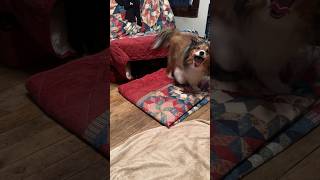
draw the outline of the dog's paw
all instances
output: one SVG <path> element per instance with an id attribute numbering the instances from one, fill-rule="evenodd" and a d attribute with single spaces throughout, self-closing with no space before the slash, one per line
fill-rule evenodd
<path id="1" fill-rule="evenodd" d="M 132 80 L 133 78 L 133 77 L 130 72 L 126 72 L 126 76 L 128 80 Z"/>

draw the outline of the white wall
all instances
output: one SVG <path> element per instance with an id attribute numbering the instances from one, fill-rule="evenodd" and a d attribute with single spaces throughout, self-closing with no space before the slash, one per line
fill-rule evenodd
<path id="1" fill-rule="evenodd" d="M 200 0 L 199 8 L 198 13 L 198 17 L 196 18 L 191 18 L 181 17 L 175 16 L 176 25 L 178 29 L 183 30 L 188 29 L 193 30 L 197 30 L 200 36 L 204 36 L 205 34 L 206 24 L 207 22 L 208 8 L 210 1 L 211 0 Z"/>

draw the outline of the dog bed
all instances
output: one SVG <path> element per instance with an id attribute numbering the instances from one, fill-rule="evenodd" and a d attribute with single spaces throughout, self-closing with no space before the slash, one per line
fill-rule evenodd
<path id="1" fill-rule="evenodd" d="M 209 99 L 208 93 L 202 92 L 203 93 L 194 94 L 183 92 L 183 88 L 173 85 L 173 81 L 166 76 L 165 67 L 153 73 L 148 75 L 147 75 L 142 78 L 129 82 L 118 87 L 119 91 L 123 96 L 142 110 L 154 118 L 162 124 L 169 127 L 177 123 L 182 121 L 189 115 L 207 103 L 208 103 Z"/>
<path id="2" fill-rule="evenodd" d="M 107 157 L 109 153 L 107 133 L 108 126 L 107 122 L 109 105 L 108 98 L 109 91 L 108 82 L 108 66 L 107 61 L 109 54 L 108 50 L 70 62 L 54 69 L 36 74 L 29 78 L 26 83 L 26 87 L 34 101 L 50 116 L 72 132 L 88 142 L 94 147 L 102 152 Z"/>

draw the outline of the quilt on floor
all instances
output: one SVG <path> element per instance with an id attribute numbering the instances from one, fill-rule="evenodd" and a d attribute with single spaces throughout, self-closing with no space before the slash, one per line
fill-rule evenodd
<path id="1" fill-rule="evenodd" d="M 109 138 L 109 132 L 108 134 L 109 126 L 109 113 L 107 110 L 106 112 L 99 116 L 89 124 L 82 137 L 94 147 L 97 149 L 101 150 L 102 153 L 107 154 L 109 151 L 109 146 L 106 146 L 110 143 L 108 142 Z"/>
<path id="2" fill-rule="evenodd" d="M 274 138 L 270 141 L 262 148 L 258 152 L 251 156 L 247 159 L 234 168 L 224 179 L 229 180 L 237 179 L 242 177 L 256 168 L 262 164 L 278 154 L 294 143 L 300 139 L 309 132 L 316 128 L 320 123 L 320 101 L 318 101 L 308 113 L 300 118 L 292 125 L 279 135 Z"/>
<path id="3" fill-rule="evenodd" d="M 236 179 L 243 176 L 274 156 L 293 143 L 317 126 L 320 121 L 319 111 L 320 107 L 318 103 L 314 103 L 319 99 L 319 71 L 320 67 L 319 54 L 319 48 L 310 48 L 311 51 L 306 51 L 308 56 L 306 56 L 314 65 L 307 75 L 304 83 L 296 83 L 295 90 L 289 95 L 271 95 L 255 97 L 248 93 L 240 93 L 236 90 L 240 88 L 239 83 L 224 83 L 213 81 L 212 83 L 215 88 L 212 92 L 211 101 L 213 109 L 211 116 L 214 121 L 211 131 L 212 138 L 211 141 L 211 164 L 213 165 L 212 174 L 213 179 Z"/>
<path id="4" fill-rule="evenodd" d="M 194 94 L 183 92 L 183 88 L 173 85 L 172 79 L 169 79 L 166 75 L 164 67 L 158 71 L 151 74 L 147 75 L 140 79 L 135 80 L 119 86 L 119 92 L 126 98 L 131 102 L 165 126 L 169 127 L 177 123 L 182 121 L 191 114 L 207 103 L 208 103 L 209 99 L 208 93 L 202 92 L 203 93 Z"/>
<path id="5" fill-rule="evenodd" d="M 212 101 L 214 122 L 211 131 L 212 136 L 211 145 L 212 150 L 211 155 L 212 159 L 211 160 L 213 167 L 212 175 L 214 179 L 218 179 L 222 177 L 226 174 L 240 162 L 244 160 L 254 153 L 260 148 L 269 140 L 286 127 L 294 122 L 296 118 L 305 113 L 314 102 L 314 98 L 307 96 L 284 95 L 265 98 L 246 97 L 217 90 L 213 92 L 213 97 Z"/>
<path id="6" fill-rule="evenodd" d="M 105 111 L 109 109 L 109 98 L 107 95 L 109 92 L 108 68 L 109 66 L 108 61 L 109 51 L 107 48 L 106 50 L 93 55 L 82 57 L 81 59 L 75 60 L 50 70 L 35 74 L 27 80 L 26 87 L 34 101 L 41 107 L 41 109 L 71 132 L 85 140 L 95 148 L 101 151 L 105 157 L 109 157 L 108 126 L 108 112 Z"/>

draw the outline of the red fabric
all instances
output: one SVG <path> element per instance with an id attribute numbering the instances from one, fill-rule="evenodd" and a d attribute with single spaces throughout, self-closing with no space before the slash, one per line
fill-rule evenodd
<path id="1" fill-rule="evenodd" d="M 132 38 L 128 37 L 111 41 L 110 47 L 111 53 L 111 64 L 117 72 L 113 72 L 114 76 L 113 76 L 112 80 L 116 80 L 118 81 L 122 80 L 126 80 L 125 69 L 126 64 L 130 61 L 146 60 L 150 60 L 167 57 L 168 53 L 168 50 L 164 48 L 156 50 L 152 50 L 151 47 L 155 39 L 155 35 L 151 36 L 140 36 Z"/>
<path id="2" fill-rule="evenodd" d="M 130 61 L 139 60 L 147 60 L 161 58 L 167 57 L 168 51 L 167 49 L 156 50 L 152 50 L 151 48 L 153 43 L 155 39 L 155 35 L 151 36 L 140 36 L 132 38 L 128 37 L 111 41 L 111 46 L 116 46 L 122 49 L 127 55 L 130 59 Z"/>
<path id="3" fill-rule="evenodd" d="M 111 61 L 110 62 L 116 71 L 119 75 L 120 77 L 118 78 L 126 79 L 126 75 L 125 68 L 126 65 L 130 59 L 128 55 L 120 48 L 116 45 L 112 45 L 110 48 L 111 57 Z M 115 76 L 117 76 L 116 73 Z"/>
<path id="4" fill-rule="evenodd" d="M 109 91 L 108 74 L 108 67 L 107 60 L 109 53 L 108 51 L 104 51 L 97 54 L 82 58 L 71 62 L 51 70 L 39 73 L 28 79 L 26 83 L 26 87 L 35 101 L 47 114 L 51 116 L 65 127 L 79 136 L 82 136 L 89 124 L 108 109 L 109 105 L 108 98 Z M 106 151 L 105 154 L 109 154 Z"/>
<path id="5" fill-rule="evenodd" d="M 170 83 L 172 83 L 172 79 L 169 79 L 165 74 L 165 70 L 164 68 L 154 73 L 150 74 L 147 75 L 142 78 L 132 81 L 132 82 L 121 85 L 118 88 L 120 93 L 125 97 L 131 102 L 135 103 L 136 102 L 141 98 L 150 92 L 158 89 Z"/>
<path id="6" fill-rule="evenodd" d="M 30 64 L 31 62 L 35 62 L 44 57 L 49 57 L 52 59 L 65 58 L 74 55 L 74 52 L 67 51 L 65 54 L 61 55 L 56 54 L 52 46 L 51 39 L 50 25 L 52 17 L 52 12 L 57 0 L 30 0 L 26 1 L 16 0 L 2 0 L 0 3 L 0 12 L 6 12 L 16 18 L 15 27 L 6 32 L 0 30 L 0 62 L 10 66 L 22 66 Z M 56 56 L 55 58 L 51 58 L 52 56 Z"/>
<path id="7" fill-rule="evenodd" d="M 12 10 L 18 21 L 26 32 L 30 33 L 29 34 L 36 43 L 40 45 L 42 51 L 54 53 L 51 43 L 50 36 L 50 30 L 51 16 L 52 10 L 57 0 L 30 0 L 26 1 L 16 0 L 12 0 L 10 5 Z"/>

